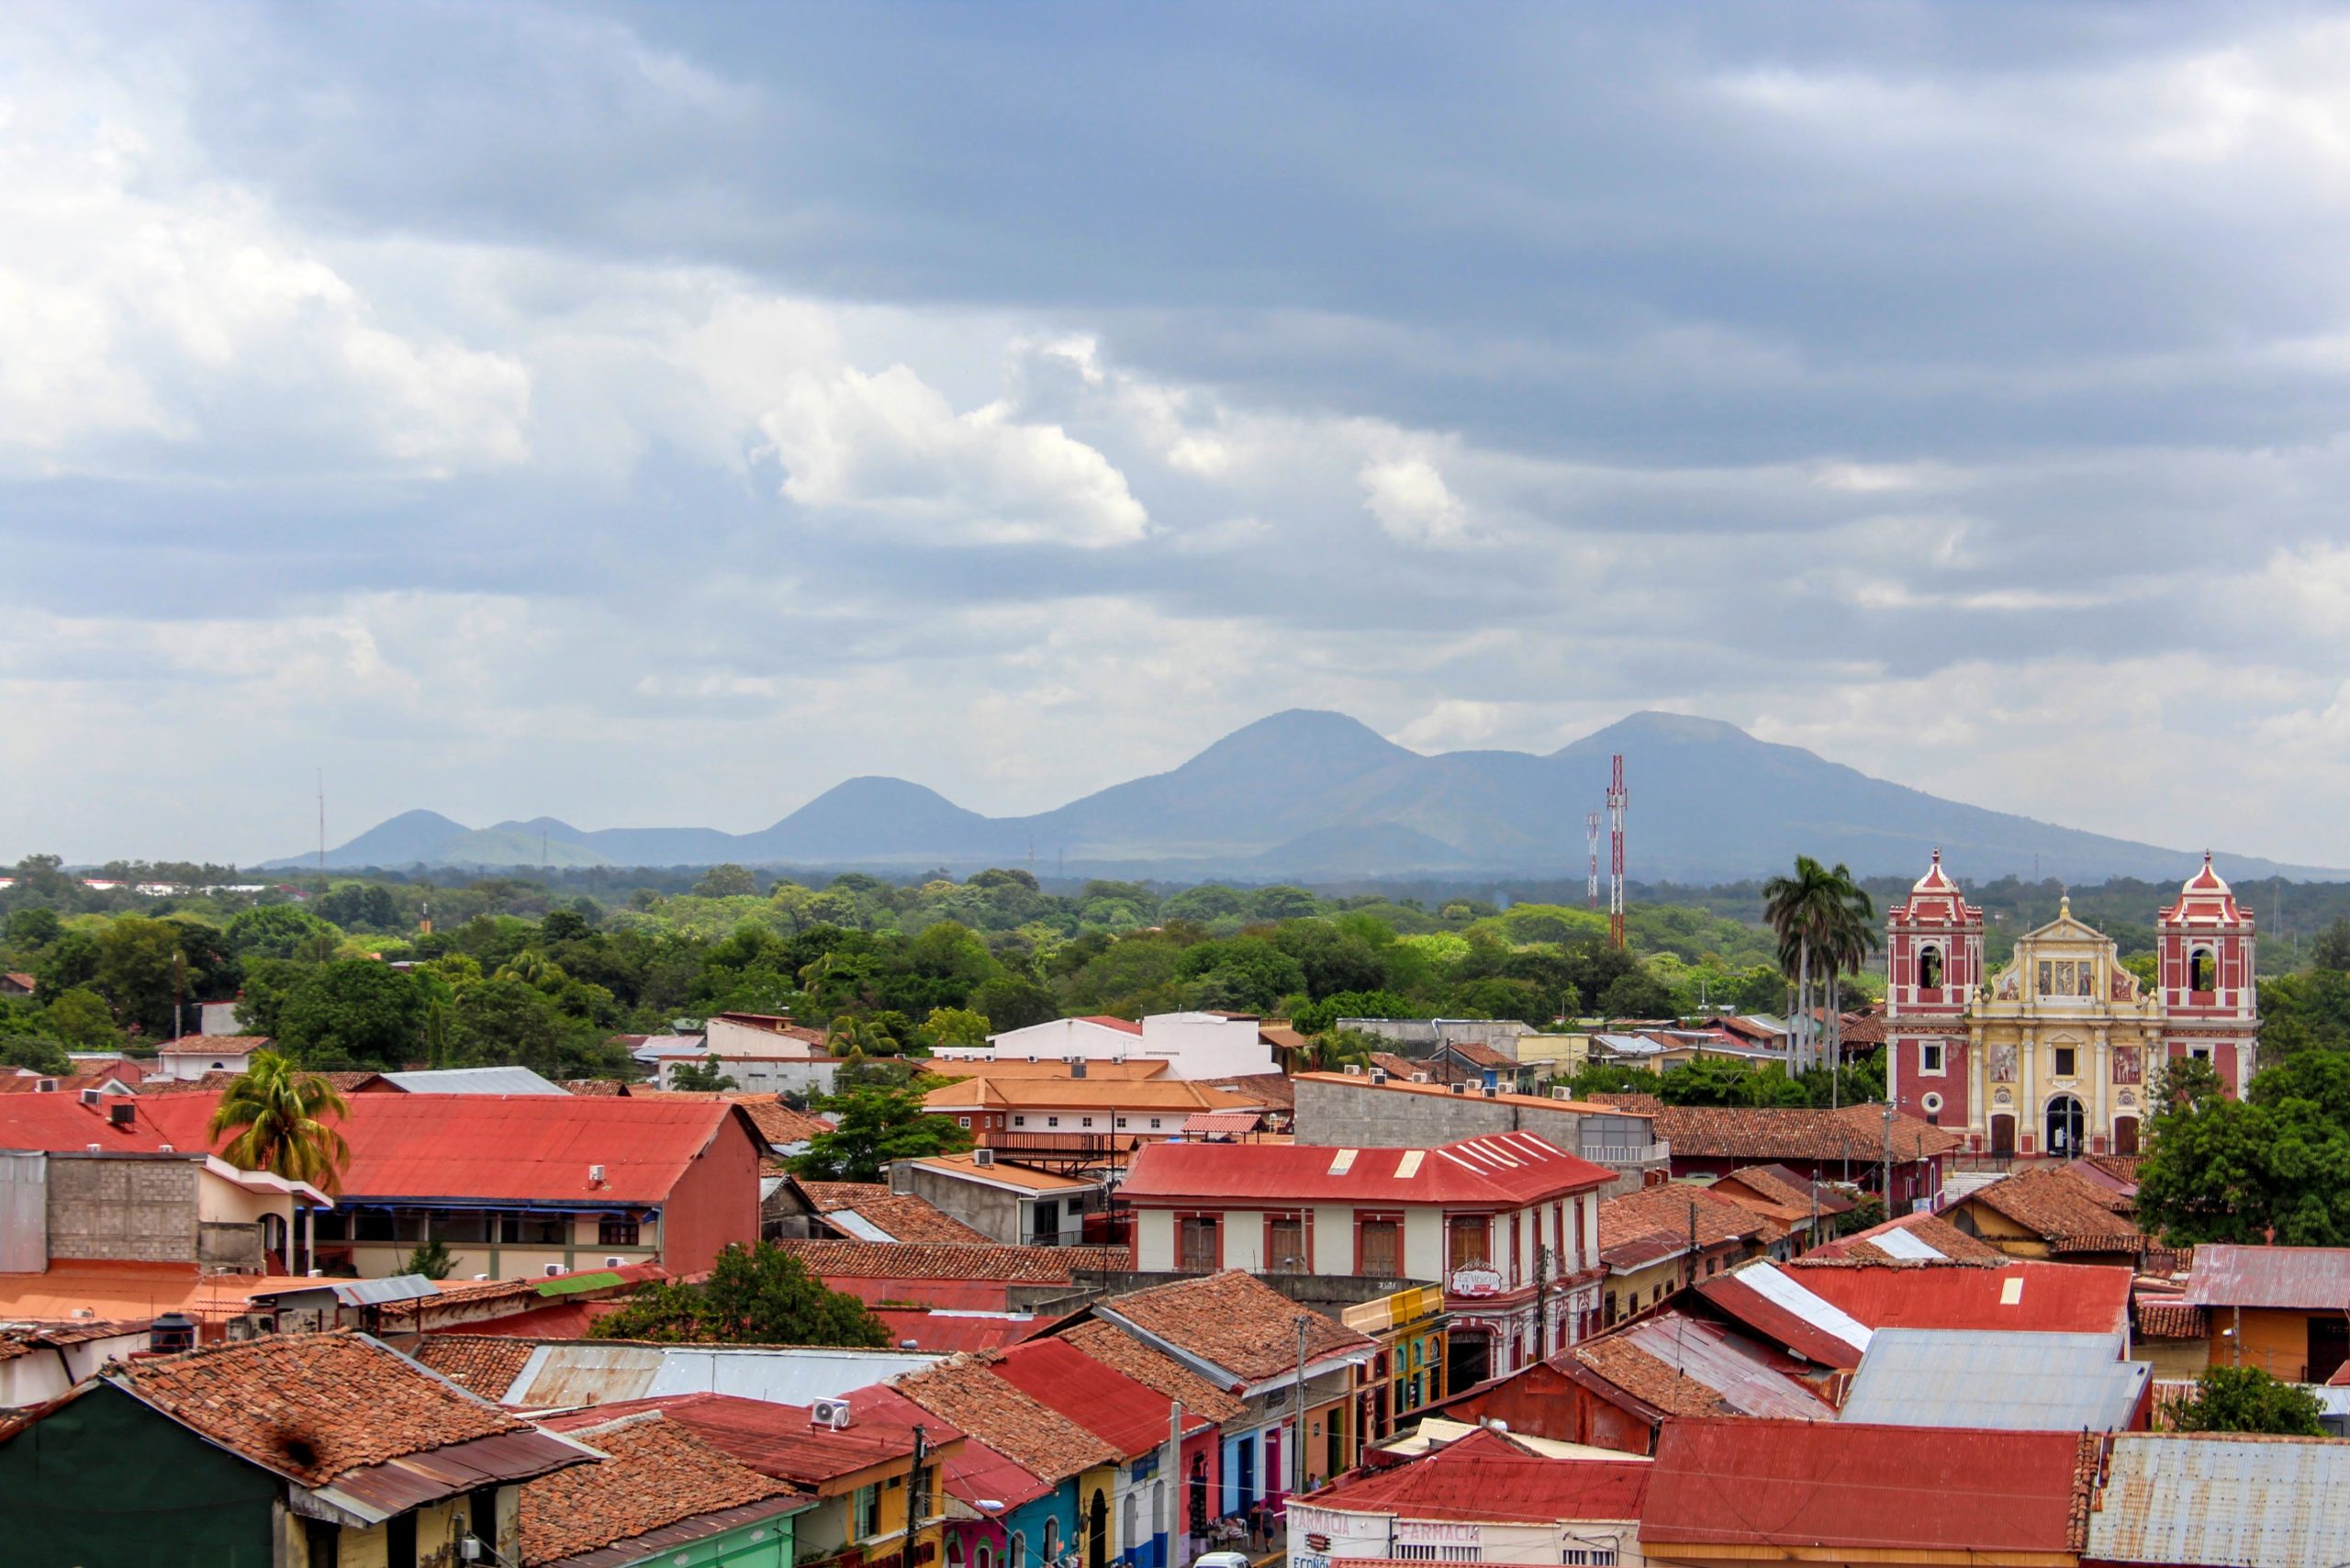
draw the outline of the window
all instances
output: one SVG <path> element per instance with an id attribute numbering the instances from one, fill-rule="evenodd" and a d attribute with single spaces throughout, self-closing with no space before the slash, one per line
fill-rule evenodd
<path id="1" fill-rule="evenodd" d="M 1024 1531 L 1014 1531 L 1009 1539 L 1005 1568 L 1027 1568 L 1027 1550 Z"/>
<path id="2" fill-rule="evenodd" d="M 1489 1225 L 1485 1216 L 1458 1216 L 1448 1222 L 1449 1270 L 1456 1271 L 1466 1269 L 1483 1269 L 1488 1266 Z"/>
<path id="3" fill-rule="evenodd" d="M 1357 1274 L 1369 1278 L 1393 1279 L 1401 1277 L 1400 1252 L 1401 1222 L 1392 1217 L 1364 1218 L 1359 1226 Z"/>
<path id="4" fill-rule="evenodd" d="M 852 1540 L 867 1539 L 879 1533 L 880 1487 L 877 1484 L 869 1484 L 857 1489 L 852 1498 Z"/>
<path id="5" fill-rule="evenodd" d="M 438 1210 L 430 1212 L 428 1228 L 431 1238 L 436 1241 L 464 1243 L 485 1243 L 488 1240 L 490 1215 L 478 1212 Z"/>
<path id="6" fill-rule="evenodd" d="M 530 1214 L 508 1214 L 499 1216 L 498 1236 L 502 1245 L 564 1246 L 569 1242 L 569 1216 Z"/>
<path id="7" fill-rule="evenodd" d="M 2211 1059 L 2211 1047 L 2208 1046 L 2195 1045 L 2188 1047 L 2188 1054 L 2189 1058 L 2201 1061 L 2208 1061 Z"/>
<path id="8" fill-rule="evenodd" d="M 1012 1125 L 1016 1127 L 1025 1126 L 1026 1119 L 1024 1114 L 1014 1114 L 1012 1119 Z"/>
<path id="9" fill-rule="evenodd" d="M 1046 1120 L 1047 1128 L 1057 1128 L 1059 1125 L 1059 1118 L 1056 1115 L 1047 1115 Z"/>
<path id="10" fill-rule="evenodd" d="M 1044 1562 L 1049 1563 L 1058 1557 L 1060 1549 L 1059 1521 L 1057 1518 L 1047 1519 L 1043 1535 L 1042 1548 Z"/>
<path id="11" fill-rule="evenodd" d="M 1568 1547 L 1561 1550 L 1560 1562 L 1570 1568 L 1612 1568 L 1618 1561 L 1616 1548 L 1594 1548 Z"/>
<path id="12" fill-rule="evenodd" d="M 599 1219 L 599 1244 L 604 1246 L 636 1246 L 640 1244 L 640 1226 L 636 1217 L 626 1215 L 606 1215 Z"/>
<path id="13" fill-rule="evenodd" d="M 967 1115 L 957 1115 L 957 1124 L 959 1128 L 968 1129 L 971 1126 L 971 1118 Z"/>
<path id="14" fill-rule="evenodd" d="M 1270 1215 L 1267 1220 L 1263 1266 L 1268 1271 L 1289 1272 L 1308 1272 L 1305 1228 L 1303 1215 Z"/>
<path id="15" fill-rule="evenodd" d="M 1939 1113 L 1944 1104 L 1943 1097 L 1939 1092 L 1930 1092 L 1921 1097 L 1921 1104 L 1930 1115 Z"/>
<path id="16" fill-rule="evenodd" d="M 2076 1075 L 2077 1052 L 2075 1047 L 2060 1046 L 2053 1048 L 2054 1074 L 2060 1078 L 2069 1078 Z"/>
<path id="17" fill-rule="evenodd" d="M 1080 1124 L 1081 1127 L 1089 1129 L 1093 1126 L 1094 1118 L 1089 1115 L 1081 1118 Z"/>
<path id="18" fill-rule="evenodd" d="M 1221 1250 L 1218 1217 L 1212 1215 L 1191 1215 L 1178 1218 L 1178 1269 L 1187 1271 L 1211 1271 L 1221 1268 Z M 1051 1550 L 1048 1539 L 1047 1552 Z"/>
<path id="19" fill-rule="evenodd" d="M 1160 1117 L 1150 1117 L 1147 1125 L 1151 1130 L 1160 1130 L 1161 1126 Z"/>
<path id="20" fill-rule="evenodd" d="M 1127 1119 L 1122 1116 L 1113 1119 L 1113 1127 L 1124 1130 L 1127 1125 Z"/>
<path id="21" fill-rule="evenodd" d="M 1944 1045 L 1939 1041 L 1927 1041 L 1920 1045 L 1920 1070 L 1927 1073 L 1941 1074 L 1944 1071 Z"/>
<path id="22" fill-rule="evenodd" d="M 1482 1548 L 1475 1545 L 1446 1544 L 1398 1543 L 1393 1549 L 1394 1560 L 1410 1562 L 1482 1562 Z"/>
<path id="23" fill-rule="evenodd" d="M 313 1238 L 319 1241 L 341 1241 L 349 1239 L 349 1215 L 339 1210 L 316 1211 L 312 1215 Z"/>
<path id="24" fill-rule="evenodd" d="M 2207 993 L 2216 989 L 2216 959 L 2211 948 L 2199 947 L 2189 955 L 2189 991 Z"/>
<path id="25" fill-rule="evenodd" d="M 1923 989 L 1940 989 L 1942 984 L 1943 964 L 1942 950 L 1938 946 L 1929 944 L 1919 949 L 1918 962 L 1918 985 Z"/>
<path id="26" fill-rule="evenodd" d="M 411 1511 L 395 1516 L 386 1521 L 386 1568 L 417 1568 L 418 1519 L 415 1512 Z"/>

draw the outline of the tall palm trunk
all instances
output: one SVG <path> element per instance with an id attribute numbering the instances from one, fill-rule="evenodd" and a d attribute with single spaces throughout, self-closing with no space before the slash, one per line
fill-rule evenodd
<path id="1" fill-rule="evenodd" d="M 1797 1074 L 1807 1070 L 1810 1060 L 1811 992 L 1808 936 L 1800 939 L 1798 978 L 1798 1003 L 1796 1023 Z"/>

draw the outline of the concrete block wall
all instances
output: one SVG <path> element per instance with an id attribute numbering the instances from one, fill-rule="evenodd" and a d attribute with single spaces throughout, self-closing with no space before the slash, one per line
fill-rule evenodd
<path id="1" fill-rule="evenodd" d="M 202 1169 L 195 1159 L 52 1156 L 49 1159 L 48 1222 L 51 1259 L 193 1263 L 198 1260 L 198 1188 Z"/>

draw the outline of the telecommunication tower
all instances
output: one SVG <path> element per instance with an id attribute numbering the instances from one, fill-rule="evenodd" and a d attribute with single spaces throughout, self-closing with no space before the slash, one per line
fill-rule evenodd
<path id="1" fill-rule="evenodd" d="M 1600 880 L 1599 844 L 1603 815 L 1597 812 L 1592 812 L 1586 817 L 1589 860 L 1587 885 L 1587 906 L 1595 910 L 1598 905 Z"/>
<path id="2" fill-rule="evenodd" d="M 1624 760 L 1621 753 L 1613 756 L 1611 784 L 1606 799 L 1611 827 L 1612 865 L 1610 889 L 1609 929 L 1611 946 L 1619 950 L 1625 946 L 1625 902 L 1624 895 L 1625 853 L 1624 824 L 1628 796 L 1624 778 Z"/>

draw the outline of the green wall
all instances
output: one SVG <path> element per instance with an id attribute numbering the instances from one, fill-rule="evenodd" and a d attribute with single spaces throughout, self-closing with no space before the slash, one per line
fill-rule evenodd
<path id="1" fill-rule="evenodd" d="M 273 1506 L 278 1491 L 277 1478 L 219 1450 L 110 1385 L 102 1384 L 54 1411 L 0 1448 L 0 1560 L 16 1568 L 263 1568 L 272 1562 Z"/>

